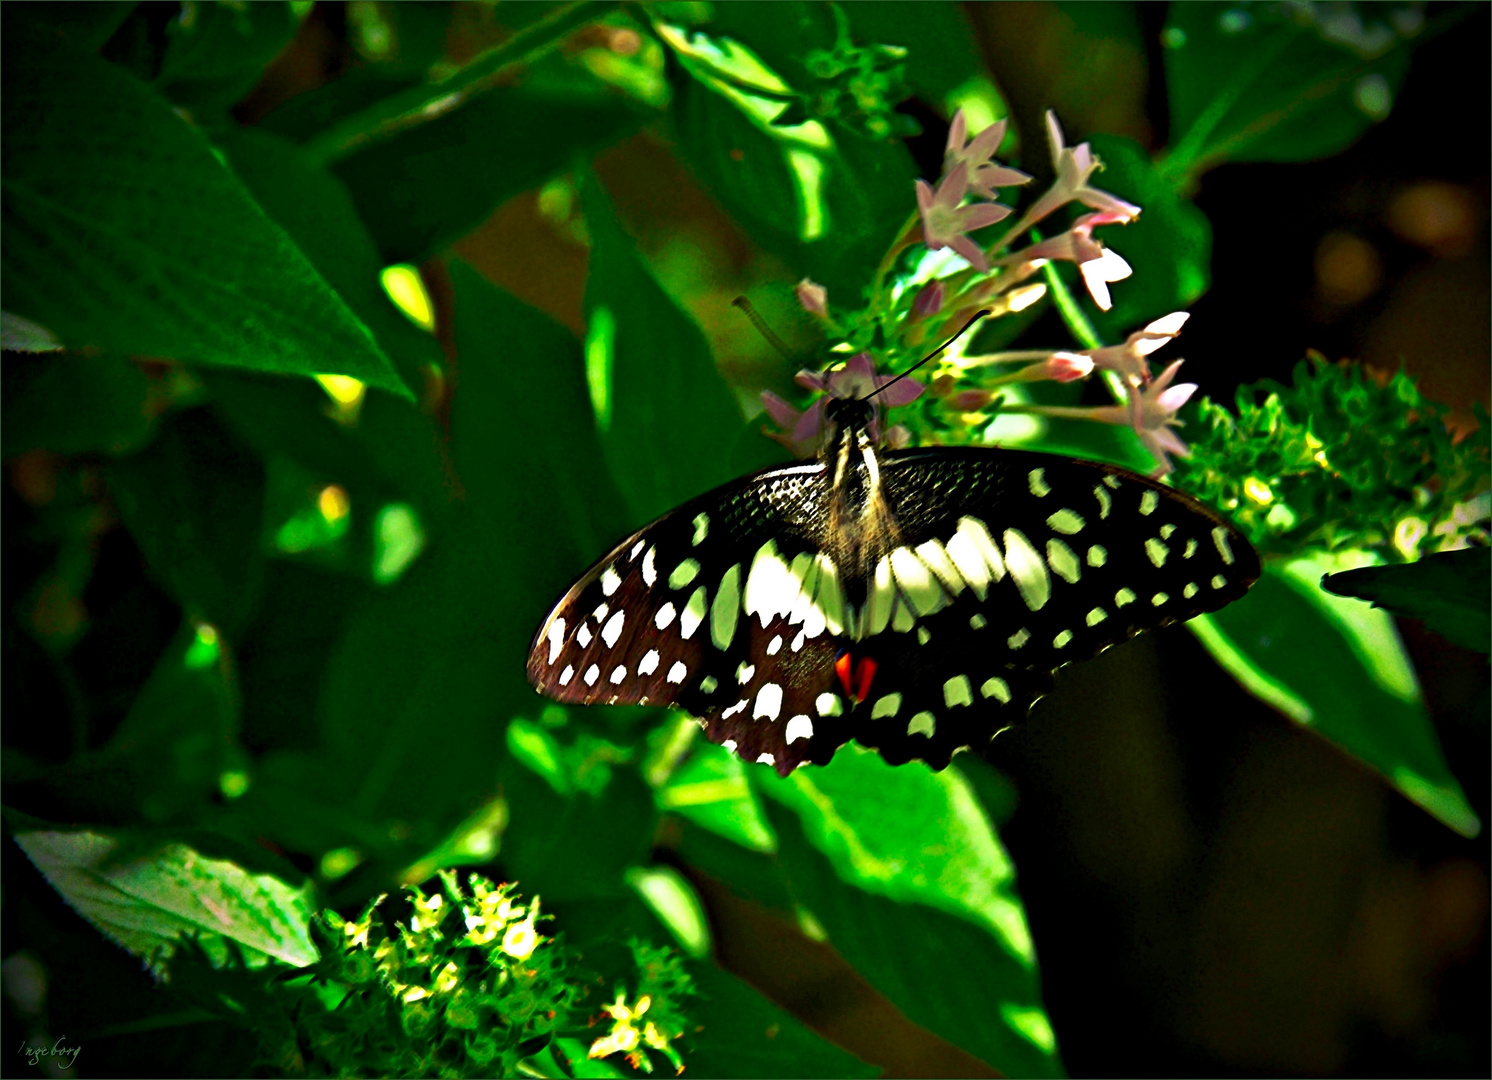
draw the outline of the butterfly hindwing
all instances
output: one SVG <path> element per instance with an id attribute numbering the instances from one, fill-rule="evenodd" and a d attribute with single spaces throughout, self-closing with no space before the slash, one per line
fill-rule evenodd
<path id="1" fill-rule="evenodd" d="M 677 705 L 701 720 L 711 740 L 728 745 L 746 760 L 771 764 L 785 774 L 804 761 L 825 762 L 849 736 L 841 718 L 846 711 L 833 686 L 835 645 L 829 624 L 808 609 L 833 587 L 814 541 L 813 515 L 791 512 L 802 504 L 803 485 L 817 482 L 822 467 L 810 464 L 757 473 L 685 504 L 620 543 L 565 595 L 537 634 L 527 662 L 530 681 L 546 695 L 570 703 Z"/>

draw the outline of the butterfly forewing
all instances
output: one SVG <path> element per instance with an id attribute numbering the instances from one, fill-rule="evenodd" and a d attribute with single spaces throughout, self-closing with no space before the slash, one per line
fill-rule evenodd
<path id="1" fill-rule="evenodd" d="M 529 658 L 529 678 L 541 691 L 564 702 L 677 704 L 700 719 L 711 739 L 785 774 L 803 762 L 825 763 L 848 738 L 876 748 L 893 764 L 916 758 L 940 768 L 962 747 L 982 748 L 996 731 L 1020 718 L 1050 685 L 1050 671 L 1147 630 L 1221 607 L 1244 593 L 1260 571 L 1253 549 L 1224 520 L 1191 498 L 1124 470 L 1050 455 L 986 449 L 931 448 L 883 454 L 878 461 L 889 527 L 874 532 L 885 539 L 862 568 L 848 572 L 830 553 L 846 549 L 831 532 L 829 473 L 821 463 L 755 473 L 686 504 L 623 542 L 570 590 L 541 629 Z"/>

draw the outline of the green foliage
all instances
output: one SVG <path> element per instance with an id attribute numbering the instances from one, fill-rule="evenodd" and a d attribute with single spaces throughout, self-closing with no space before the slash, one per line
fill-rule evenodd
<path id="1" fill-rule="evenodd" d="M 1485 601 L 1492 586 L 1492 549 L 1481 547 L 1431 554 L 1407 566 L 1369 567 L 1328 575 L 1322 582 L 1323 589 L 1340 595 L 1360 597 L 1402 616 L 1423 619 L 1428 626 L 1459 646 L 1488 653 L 1492 627 Z"/>
<path id="2" fill-rule="evenodd" d="M 7 679 L 14 695 L 3 762 L 11 837 L 71 909 L 161 976 L 160 991 L 118 1023 L 171 1032 L 184 1048 L 160 1072 L 205 1060 L 229 1074 L 621 1076 L 688 1065 L 688 1076 L 871 1076 L 878 1073 L 715 964 L 697 880 L 704 874 L 827 943 L 909 1019 L 1010 1075 L 1062 1074 L 1022 900 L 995 825 L 1010 813 L 1009 785 L 978 762 L 936 774 L 850 750 L 782 780 L 704 741 L 690 720 L 652 710 L 542 707 L 522 678 L 531 632 L 563 587 L 629 529 L 746 469 L 781 458 L 678 298 L 678 284 L 632 236 L 625 193 L 607 191 L 589 159 L 635 133 L 682 165 L 781 272 L 826 286 L 825 336 L 897 363 L 920 356 L 1012 285 L 922 245 L 904 98 L 1003 112 L 959 4 L 356 5 L 349 14 L 350 70 L 244 126 L 240 107 L 298 31 L 306 4 L 4 4 L 4 450 L 18 528 L 7 529 Z M 1175 479 L 1232 516 L 1274 560 L 1248 599 L 1192 627 L 1249 689 L 1367 763 L 1455 830 L 1480 827 L 1443 757 L 1388 614 L 1321 591 L 1321 573 L 1485 539 L 1488 426 L 1457 443 L 1410 381 L 1316 362 L 1293 383 L 1241 389 L 1235 411 L 1203 402 Z M 1341 150 L 1392 105 L 1412 34 L 1369 56 L 1325 33 L 1317 13 L 1174 3 L 1167 11 L 1166 79 L 1176 144 L 1154 157 L 1117 136 L 1095 135 L 1105 187 L 1145 208 L 1138 222 L 1099 234 L 1134 265 L 1102 315 L 1052 266 L 980 341 L 1006 349 L 1054 302 L 1074 337 L 1030 346 L 1095 348 L 1196 299 L 1210 286 L 1210 226 L 1190 200 L 1197 176 L 1222 160 L 1298 161 Z M 570 235 L 589 244 L 582 336 L 497 286 L 448 249 L 504 203 L 560 176 L 580 196 Z M 972 420 L 945 405 L 967 372 L 945 368 L 901 421 L 927 441 L 984 443 L 999 412 L 1076 404 L 1076 387 L 1014 385 Z M 1485 647 L 1456 579 L 1362 586 L 1361 593 Z M 1151 466 L 1130 426 L 1052 415 L 1032 445 Z M 379 274 L 399 260 L 423 260 L 439 336 L 397 311 Z M 468 17 L 487 35 L 468 61 L 446 52 Z M 61 976 L 80 953 L 19 934 Z M 1023 131 L 1020 163 L 1045 166 L 1043 132 Z M 259 1041 L 258 1063 L 222 1037 L 230 1027 Z M 369 902 L 440 874 L 437 891 Z M 935 313 L 915 306 L 932 281 L 947 291 Z M 608 35 L 636 37 L 635 53 L 596 45 Z M 1131 26 L 1130 9 L 1083 16 Z"/>
<path id="3" fill-rule="evenodd" d="M 1425 398 L 1405 372 L 1382 377 L 1353 364 L 1331 364 L 1318 357 L 1298 365 L 1289 388 L 1270 381 L 1238 390 L 1235 413 L 1207 400 L 1199 408 L 1200 424 L 1190 429 L 1193 455 L 1178 466 L 1178 483 L 1228 513 L 1261 551 L 1285 554 L 1314 546 L 1333 552 L 1356 547 L 1376 551 L 1386 559 L 1413 560 L 1423 548 L 1446 548 L 1484 539 L 1488 480 L 1488 424 L 1458 441 L 1444 423 L 1448 408 Z"/>

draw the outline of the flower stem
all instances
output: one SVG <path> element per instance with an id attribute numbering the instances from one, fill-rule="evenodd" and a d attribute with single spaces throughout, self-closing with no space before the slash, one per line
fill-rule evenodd
<path id="1" fill-rule="evenodd" d="M 882 293 L 885 279 L 900 254 L 914 242 L 919 216 L 918 211 L 913 211 L 896 234 L 896 238 L 888 248 L 876 271 L 872 285 L 872 296 L 877 306 L 881 306 Z"/>

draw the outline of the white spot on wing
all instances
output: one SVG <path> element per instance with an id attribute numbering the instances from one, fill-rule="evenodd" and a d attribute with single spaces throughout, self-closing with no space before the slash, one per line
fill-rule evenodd
<path id="1" fill-rule="evenodd" d="M 722 742 L 721 746 L 731 752 L 735 752 L 737 749 L 737 742 L 734 740 L 728 739 Z"/>
<path id="2" fill-rule="evenodd" d="M 990 677 L 981 686 L 981 695 L 986 698 L 994 698 L 1002 703 L 1008 703 L 1010 699 L 1010 693 L 1008 685 L 1004 680 L 998 677 Z"/>
<path id="3" fill-rule="evenodd" d="M 971 684 L 967 676 L 960 674 L 945 681 L 943 685 L 943 693 L 945 705 L 950 708 L 959 705 L 970 705 L 973 700 Z"/>
<path id="4" fill-rule="evenodd" d="M 917 626 L 917 638 L 919 645 L 928 645 L 931 636 L 930 632 L 925 626 Z"/>
<path id="5" fill-rule="evenodd" d="M 667 582 L 671 588 L 681 590 L 689 585 L 700 571 L 700 563 L 692 558 L 685 558 L 671 573 Z"/>
<path id="6" fill-rule="evenodd" d="M 701 512 L 694 517 L 693 521 L 694 531 L 692 539 L 692 546 L 697 546 L 705 540 L 708 534 L 709 520 L 707 513 Z"/>
<path id="7" fill-rule="evenodd" d="M 1227 583 L 1226 579 L 1223 575 L 1219 574 L 1212 578 L 1210 583 L 1213 589 L 1223 589 Z"/>
<path id="8" fill-rule="evenodd" d="M 928 711 L 921 711 L 914 715 L 908 723 L 907 735 L 920 734 L 930 738 L 935 734 L 935 719 L 932 713 Z"/>
<path id="9" fill-rule="evenodd" d="M 754 665 L 743 662 L 737 668 L 736 676 L 738 683 L 743 685 L 751 681 L 754 676 L 756 670 Z"/>
<path id="10" fill-rule="evenodd" d="M 681 684 L 687 675 L 687 667 L 680 661 L 676 661 L 671 667 L 667 674 L 666 678 L 669 683 L 676 684 Z"/>
<path id="11" fill-rule="evenodd" d="M 548 630 L 547 638 L 549 645 L 548 663 L 553 665 L 561 651 L 566 622 L 563 618 L 558 618 L 551 623 Z"/>
<path id="12" fill-rule="evenodd" d="M 659 630 L 665 629 L 672 623 L 676 616 L 676 611 L 672 602 L 666 602 L 658 611 L 654 619 L 656 628 Z"/>
<path id="13" fill-rule="evenodd" d="M 1058 649 L 1061 649 L 1071 642 L 1073 635 L 1071 631 L 1064 629 L 1055 636 L 1053 642 L 1053 646 Z"/>
<path id="14" fill-rule="evenodd" d="M 775 758 L 773 754 L 769 753 L 761 753 L 757 759 L 757 763 L 765 764 L 771 766 L 775 766 Z"/>
<path id="15" fill-rule="evenodd" d="M 1146 553 L 1151 562 L 1158 568 L 1163 567 L 1170 550 L 1157 538 L 1152 537 L 1145 541 L 1145 547 Z"/>
<path id="16" fill-rule="evenodd" d="M 917 615 L 925 616 L 942 608 L 947 602 L 946 594 L 928 566 L 916 554 L 906 547 L 897 547 L 890 554 L 890 565 L 902 594 L 915 610 Z"/>
<path id="17" fill-rule="evenodd" d="M 987 619 L 981 614 L 977 613 L 970 617 L 969 624 L 971 629 L 983 629 L 987 624 Z"/>
<path id="18" fill-rule="evenodd" d="M 1101 567 L 1106 564 L 1107 553 L 1105 548 L 1100 545 L 1091 545 L 1087 552 L 1087 562 L 1090 567 L 1097 568 Z"/>
<path id="19" fill-rule="evenodd" d="M 1013 650 L 1017 650 L 1030 639 L 1030 633 L 1026 628 L 1022 628 L 1009 637 L 1007 643 L 1008 647 Z"/>
<path id="20" fill-rule="evenodd" d="M 1081 515 L 1070 509 L 1064 508 L 1053 513 L 1047 519 L 1047 525 L 1055 531 L 1069 535 L 1075 534 L 1084 528 L 1085 522 Z"/>
<path id="21" fill-rule="evenodd" d="M 813 735 L 813 728 L 811 720 L 806 714 L 800 714 L 791 718 L 788 723 L 785 732 L 786 741 L 789 745 L 798 739 L 805 738 L 811 739 Z"/>
<path id="22" fill-rule="evenodd" d="M 902 697 L 900 693 L 892 693 L 882 697 L 876 701 L 871 710 L 871 719 L 877 719 L 895 716 L 901 707 Z"/>
<path id="23" fill-rule="evenodd" d="M 839 696 L 829 692 L 818 694 L 815 700 L 815 707 L 819 716 L 836 716 L 841 714 L 842 708 Z"/>
<path id="24" fill-rule="evenodd" d="M 700 687 L 701 692 L 708 695 L 714 693 L 718 688 L 718 681 L 713 675 L 705 677 L 701 682 Z"/>
<path id="25" fill-rule="evenodd" d="M 652 649 L 647 652 L 639 663 L 637 668 L 638 674 L 644 676 L 649 675 L 656 671 L 660 660 L 660 654 L 658 650 Z"/>
<path id="26" fill-rule="evenodd" d="M 1054 538 L 1047 541 L 1047 561 L 1054 573 L 1069 583 L 1074 585 L 1080 578 L 1080 564 L 1076 555 L 1063 541 Z"/>
<path id="27" fill-rule="evenodd" d="M 610 676 L 610 682 L 614 684 L 620 684 L 626 677 L 626 669 L 625 665 L 618 665 L 613 671 Z"/>
<path id="28" fill-rule="evenodd" d="M 1115 595 L 1115 601 L 1116 607 L 1123 607 L 1138 600 L 1136 594 L 1130 589 L 1126 587 L 1118 590 Z"/>
<path id="29" fill-rule="evenodd" d="M 782 645 L 782 639 L 781 635 L 775 635 L 767 646 L 766 653 L 769 656 L 773 656 L 780 652 Z"/>
<path id="30" fill-rule="evenodd" d="M 706 590 L 704 586 L 699 586 L 691 595 L 680 617 L 680 634 L 685 640 L 689 639 L 704 619 L 708 605 Z"/>
<path id="31" fill-rule="evenodd" d="M 656 547 L 650 547 L 643 559 L 642 575 L 646 585 L 651 588 L 657 582 L 657 576 L 655 563 Z"/>
<path id="32" fill-rule="evenodd" d="M 1219 553 L 1225 564 L 1230 565 L 1234 563 L 1234 556 L 1230 544 L 1227 530 L 1220 526 L 1212 528 L 1212 538 Z"/>
<path id="33" fill-rule="evenodd" d="M 638 540 L 631 549 L 628 556 L 629 561 L 635 560 L 646 544 L 646 540 Z"/>
<path id="34" fill-rule="evenodd" d="M 1035 611 L 1044 606 L 1050 595 L 1050 579 L 1045 563 L 1024 535 L 1019 530 L 1007 529 L 1004 534 L 1006 567 L 1015 581 L 1022 599 L 1030 610 Z"/>
<path id="35" fill-rule="evenodd" d="M 587 626 L 582 624 L 578 630 L 576 635 L 576 639 L 583 648 L 588 647 L 593 639 L 593 635 Z"/>
<path id="36" fill-rule="evenodd" d="M 740 564 L 733 564 L 723 576 L 710 611 L 712 643 L 721 650 L 727 649 L 733 640 L 740 613 Z"/>
<path id="37" fill-rule="evenodd" d="M 1162 606 L 1168 602 L 1170 598 L 1168 594 L 1164 592 L 1157 592 L 1152 596 L 1151 601 L 1152 605 L 1156 607 Z"/>
<path id="38" fill-rule="evenodd" d="M 598 665 L 593 663 L 584 671 L 583 680 L 587 686 L 593 686 L 598 679 L 600 674 Z"/>
<path id="39" fill-rule="evenodd" d="M 575 674 L 573 665 L 567 665 L 561 673 L 559 680 L 560 686 L 567 686 Z"/>
<path id="40" fill-rule="evenodd" d="M 600 578 L 603 594 L 609 597 L 614 594 L 621 584 L 621 580 L 614 567 L 609 565 Z"/>
<path id="41" fill-rule="evenodd" d="M 752 719 L 765 718 L 769 720 L 777 720 L 782 702 L 782 688 L 778 684 L 769 682 L 764 684 L 758 692 L 752 713 Z"/>
<path id="42" fill-rule="evenodd" d="M 1051 488 L 1044 479 L 1044 469 L 1039 468 L 1031 470 L 1028 474 L 1028 483 L 1031 494 L 1037 497 L 1043 497 L 1050 493 Z"/>
<path id="43" fill-rule="evenodd" d="M 624 624 L 624 614 L 623 610 L 617 610 L 605 624 L 601 631 L 601 636 L 608 648 L 614 647 L 621 634 Z"/>
<path id="44" fill-rule="evenodd" d="M 1093 490 L 1100 507 L 1100 519 L 1107 519 L 1111 508 L 1111 499 L 1107 491 L 1101 486 L 1095 485 Z"/>
<path id="45" fill-rule="evenodd" d="M 934 538 L 919 545 L 913 550 L 919 559 L 928 567 L 951 596 L 958 596 L 966 586 L 965 580 L 942 543 Z"/>
<path id="46" fill-rule="evenodd" d="M 1196 595 L 1199 590 L 1197 584 L 1193 582 L 1187 584 L 1183 590 L 1183 597 L 1189 599 Z"/>
<path id="47" fill-rule="evenodd" d="M 1147 516 L 1155 511 L 1159 503 L 1159 496 L 1155 491 L 1147 489 L 1142 495 L 1139 507 L 1139 512 L 1141 516 Z"/>
<path id="48" fill-rule="evenodd" d="M 1087 626 L 1092 627 L 1097 625 L 1107 618 L 1107 613 L 1100 607 L 1095 607 L 1088 612 L 1085 620 Z"/>

